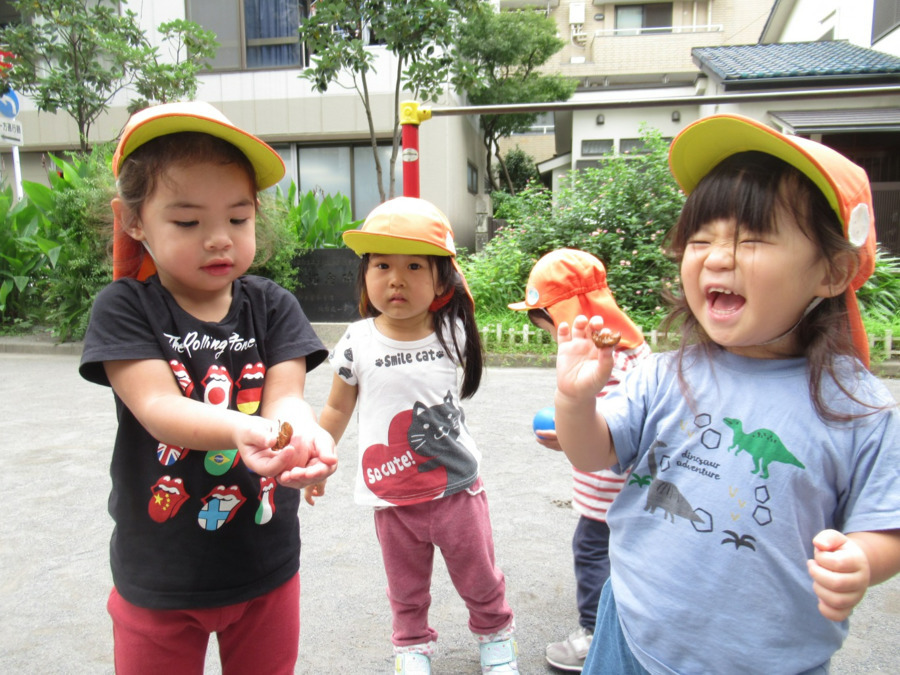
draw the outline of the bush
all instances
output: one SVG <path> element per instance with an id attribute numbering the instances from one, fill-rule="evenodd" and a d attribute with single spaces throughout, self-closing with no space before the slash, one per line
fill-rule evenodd
<path id="1" fill-rule="evenodd" d="M 0 317 L 7 328 L 29 329 L 43 314 L 42 296 L 49 284 L 49 276 L 59 260 L 61 247 L 54 237 L 51 223 L 44 214 L 31 200 L 25 199 L 15 202 L 11 188 L 7 187 L 0 194 Z M 31 191 L 33 184 L 23 184 L 23 189 Z"/>
<path id="2" fill-rule="evenodd" d="M 298 198 L 296 184 L 292 181 L 286 196 L 277 188 L 274 195 L 268 193 L 261 196 L 262 205 L 257 233 L 257 258 L 250 272 L 269 278 L 294 293 L 299 286 L 298 258 L 306 251 L 316 248 L 343 248 L 342 232 L 356 228 L 361 221 L 352 221 L 352 211 L 349 198 L 339 193 L 335 195 L 319 195 L 313 190 Z"/>
<path id="3" fill-rule="evenodd" d="M 59 341 L 80 340 L 84 335 L 95 295 L 112 280 L 111 248 L 112 220 L 110 201 L 115 195 L 115 184 L 110 168 L 112 144 L 94 147 L 93 152 L 74 154 L 66 159 L 50 156 L 55 169 L 48 174 L 49 186 L 31 182 L 23 182 L 24 198 L 16 203 L 9 187 L 0 192 L 0 332 L 26 332 L 38 326 L 48 326 Z M 298 286 L 297 257 L 310 248 L 341 246 L 341 232 L 358 225 L 351 218 L 349 199 L 342 195 L 317 197 L 312 191 L 298 199 L 293 182 L 288 195 L 262 193 L 257 232 L 257 256 L 251 271 L 270 278 L 293 292 Z"/>
<path id="4" fill-rule="evenodd" d="M 572 171 L 555 195 L 543 187 L 532 185 L 515 196 L 505 195 L 498 200 L 495 216 L 508 222 L 481 252 L 464 261 L 464 268 L 479 311 L 496 314 L 505 310 L 507 303 L 522 300 L 528 275 L 533 265 L 543 254 L 562 247 L 578 248 L 596 255 L 606 265 L 608 282 L 619 304 L 638 324 L 649 330 L 657 325 L 666 312 L 661 297 L 663 288 L 670 287 L 677 275 L 677 267 L 664 254 L 662 247 L 664 235 L 676 220 L 685 199 L 668 170 L 668 144 L 657 131 L 643 130 L 644 152 L 636 155 L 606 157 L 600 167 Z"/>
<path id="5" fill-rule="evenodd" d="M 876 251 L 875 269 L 870 277 L 866 282 L 856 293 L 864 320 L 890 328 L 891 326 L 900 327 L 900 258 L 893 256 L 879 245 Z"/>
<path id="6" fill-rule="evenodd" d="M 62 245 L 59 264 L 54 268 L 44 299 L 47 312 L 45 319 L 52 331 L 61 341 L 81 339 L 85 334 L 94 296 L 112 280 L 110 248 L 112 225 L 110 202 L 115 194 L 115 186 L 110 170 L 112 146 L 105 145 L 96 147 L 92 153 L 74 155 L 67 160 L 50 156 L 59 172 L 51 172 L 49 176 L 51 188 L 35 185 L 30 197 L 36 201 L 39 193 L 48 219 L 54 223 L 55 235 Z"/>

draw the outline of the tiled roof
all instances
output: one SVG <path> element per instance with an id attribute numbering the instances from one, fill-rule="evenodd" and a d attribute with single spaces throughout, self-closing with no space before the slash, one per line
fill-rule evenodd
<path id="1" fill-rule="evenodd" d="M 806 78 L 814 76 L 842 77 L 882 75 L 895 75 L 900 79 L 900 58 L 843 41 L 822 41 L 818 42 L 764 44 L 710 47 L 700 47 L 692 49 L 692 55 L 701 68 L 726 81 L 765 80 L 775 78 Z"/>
<path id="2" fill-rule="evenodd" d="M 885 108 L 871 108 L 784 110 L 769 111 L 769 113 L 785 132 L 795 134 L 844 133 L 856 131 L 900 131 L 900 107 L 887 107 Z"/>

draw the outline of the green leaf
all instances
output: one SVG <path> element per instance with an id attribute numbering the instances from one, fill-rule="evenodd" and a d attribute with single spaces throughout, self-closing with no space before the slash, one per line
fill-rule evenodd
<path id="1" fill-rule="evenodd" d="M 22 185 L 24 193 L 32 203 L 46 213 L 52 210 L 53 206 L 53 198 L 52 191 L 49 187 L 39 183 L 23 180 Z"/>
<path id="2" fill-rule="evenodd" d="M 7 299 L 9 295 L 13 288 L 13 282 L 10 280 L 4 280 L 0 286 L 0 312 L 5 312 L 7 304 Z"/>

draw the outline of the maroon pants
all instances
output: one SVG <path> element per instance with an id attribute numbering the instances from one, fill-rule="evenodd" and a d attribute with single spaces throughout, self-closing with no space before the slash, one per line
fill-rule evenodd
<path id="1" fill-rule="evenodd" d="M 300 584 L 299 575 L 267 594 L 249 601 L 219 608 L 188 610 L 155 610 L 138 607 L 128 602 L 113 588 L 108 601 L 108 609 L 113 621 L 115 665 L 117 675 L 156 673 L 167 675 L 203 675 L 210 633 L 217 633 L 223 675 L 253 673 L 293 675 L 298 655 L 300 620 Z"/>
<path id="2" fill-rule="evenodd" d="M 415 505 L 379 509 L 375 511 L 375 526 L 381 547 L 388 583 L 387 591 L 393 618 L 392 644 L 399 647 L 426 643 L 437 639 L 437 631 L 428 624 L 428 616 L 431 600 L 430 590 L 435 547 L 440 548 L 453 584 L 469 611 L 469 629 L 477 635 L 489 635 L 505 629 L 512 623 L 513 614 L 505 598 L 505 578 L 495 562 L 494 550 L 487 498 L 483 490 L 474 496 L 464 491 L 444 498 Z"/>

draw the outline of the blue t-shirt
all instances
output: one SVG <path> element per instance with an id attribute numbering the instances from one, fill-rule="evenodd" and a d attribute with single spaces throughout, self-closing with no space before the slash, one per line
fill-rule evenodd
<path id="1" fill-rule="evenodd" d="M 597 403 L 609 425 L 621 471 L 631 469 L 631 477 L 610 510 L 612 585 L 623 631 L 634 655 L 651 673 L 801 672 L 827 662 L 846 637 L 849 624 L 829 621 L 820 614 L 805 561 L 813 557 L 812 537 L 828 527 L 844 532 L 900 529 L 900 418 L 896 406 L 847 423 L 824 423 L 817 415 L 810 398 L 805 359 L 757 360 L 719 351 L 711 358 L 686 359 L 687 395 L 679 385 L 672 354 L 655 355 L 631 373 L 620 387 Z M 894 406 L 889 392 L 868 372 L 856 376 L 846 360 L 840 363 L 856 397 L 871 404 Z M 849 400 L 829 379 L 825 384 L 825 400 L 840 411 L 873 412 Z M 596 636 L 596 649 L 602 649 L 602 636 Z"/>

